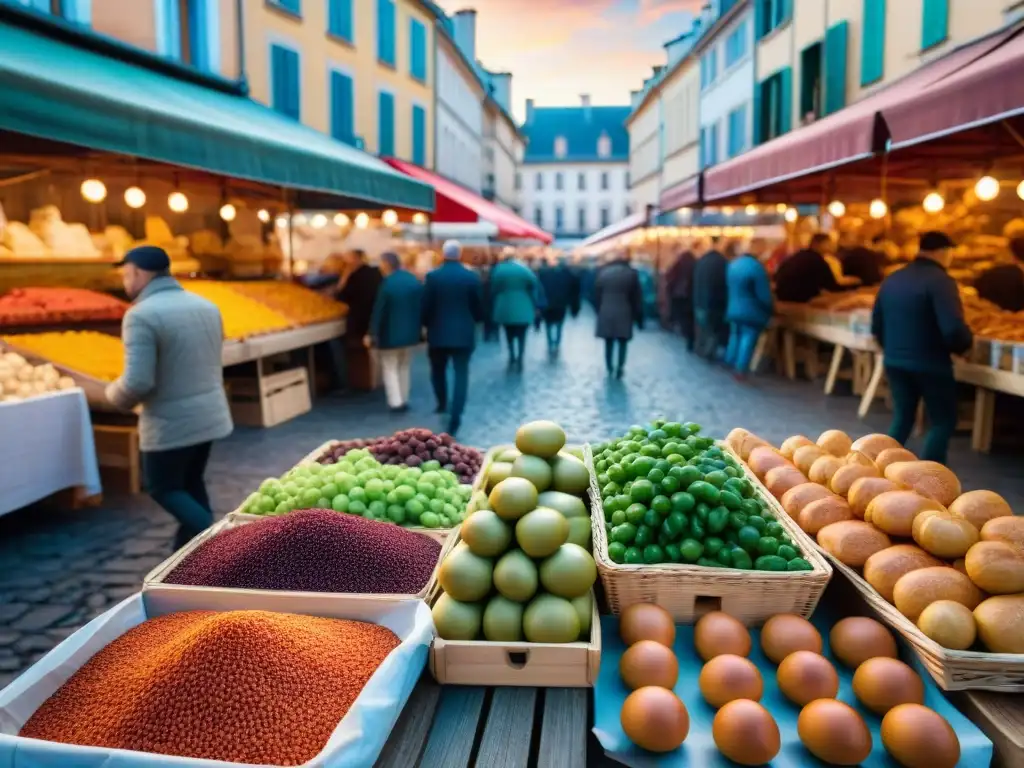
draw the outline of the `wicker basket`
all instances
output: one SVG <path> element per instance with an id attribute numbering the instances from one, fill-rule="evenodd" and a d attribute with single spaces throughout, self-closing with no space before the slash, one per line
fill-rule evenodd
<path id="1" fill-rule="evenodd" d="M 723 610 L 749 625 L 759 625 L 775 614 L 792 613 L 807 617 L 813 612 L 832 574 L 830 565 L 811 540 L 791 519 L 757 479 L 723 442 L 719 447 L 734 458 L 758 493 L 769 505 L 777 520 L 800 548 L 814 570 L 798 572 L 771 572 L 716 568 L 687 564 L 629 565 L 613 563 L 608 554 L 608 542 L 603 506 L 590 446 L 585 447 L 585 460 L 591 472 L 592 531 L 594 556 L 611 611 L 616 615 L 631 604 L 654 603 L 668 610 L 677 622 L 691 623 L 710 610 Z"/>
<path id="2" fill-rule="evenodd" d="M 268 518 L 264 516 L 233 512 L 214 525 L 199 534 L 148 573 L 143 582 L 143 589 L 167 587 L 195 590 L 248 593 L 287 592 L 284 590 L 262 590 L 171 584 L 165 581 L 172 571 L 188 556 L 206 542 L 225 531 Z M 428 581 L 420 591 L 414 594 L 336 593 L 288 592 L 289 594 L 322 596 L 326 594 L 342 596 L 347 598 L 362 597 L 383 600 L 398 600 L 423 599 L 429 594 L 436 581 L 438 565 L 453 544 L 455 537 L 449 537 L 447 532 L 424 529 L 407 529 L 430 537 L 442 544 L 437 562 Z"/>

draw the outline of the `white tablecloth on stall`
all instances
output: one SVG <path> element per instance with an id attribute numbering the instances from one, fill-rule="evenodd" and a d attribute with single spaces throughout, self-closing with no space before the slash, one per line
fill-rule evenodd
<path id="1" fill-rule="evenodd" d="M 88 495 L 101 493 L 101 485 L 90 416 L 84 393 L 78 388 L 15 402 L 0 403 L 0 516 L 16 510 L 66 488 L 81 486 Z"/>

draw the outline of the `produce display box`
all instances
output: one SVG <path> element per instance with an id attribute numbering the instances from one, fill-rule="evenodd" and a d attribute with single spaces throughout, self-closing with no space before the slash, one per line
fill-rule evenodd
<path id="1" fill-rule="evenodd" d="M 104 765 L 212 768 L 241 764 L 227 762 L 58 743 L 18 737 L 18 732 L 34 712 L 95 654 L 142 621 L 175 612 L 199 610 L 258 610 L 363 621 L 389 627 L 402 641 L 375 671 L 318 756 L 304 764 L 304 768 L 372 768 L 422 672 L 434 630 L 428 608 L 420 600 L 372 601 L 345 596 L 303 595 L 292 593 L 198 591 L 179 588 L 136 593 L 79 629 L 0 692 L 0 764 L 15 766 L 65 766 Z"/>
<path id="2" fill-rule="evenodd" d="M 559 644 L 522 642 L 514 643 L 450 640 L 434 637 L 429 656 L 430 671 L 438 683 L 446 685 L 549 687 L 592 687 L 599 673 L 601 653 L 601 629 L 596 597 L 593 597 L 590 640 Z M 432 607 L 443 592 L 436 579 L 426 601 Z M 457 533 L 449 539 L 444 555 L 460 541 Z"/>
<path id="3" fill-rule="evenodd" d="M 256 379 L 233 378 L 228 380 L 232 418 L 237 425 L 268 428 L 276 426 L 311 411 L 312 405 L 307 368 L 297 367 L 266 375 Z"/>
<path id="4" fill-rule="evenodd" d="M 654 603 L 664 608 L 680 623 L 692 623 L 707 611 L 722 610 L 749 625 L 759 625 L 775 614 L 788 613 L 809 617 L 814 610 L 832 575 L 832 568 L 807 534 L 802 531 L 733 451 L 720 441 L 718 447 L 734 459 L 761 498 L 767 502 L 777 520 L 800 549 L 814 570 L 793 572 L 775 572 L 706 567 L 693 564 L 626 565 L 613 562 L 608 555 L 608 542 L 602 498 L 597 483 L 592 451 L 589 443 L 585 448 L 585 462 L 591 473 L 591 508 L 593 553 L 611 612 L 617 616 L 628 606 L 639 603 Z"/>
<path id="5" fill-rule="evenodd" d="M 383 601 L 394 601 L 423 599 L 428 595 L 436 581 L 437 568 L 446 551 L 447 534 L 428 529 L 408 529 L 413 532 L 430 537 L 442 545 L 437 562 L 428 583 L 416 594 L 346 593 L 304 592 L 199 586 L 171 584 L 164 581 L 172 571 L 189 555 L 209 540 L 225 531 L 268 518 L 273 516 L 254 515 L 238 512 L 232 512 L 209 528 L 198 534 L 182 547 L 148 573 L 143 579 L 143 589 L 147 591 L 160 590 L 180 590 L 251 595 L 290 595 L 302 599 L 367 599 Z"/>

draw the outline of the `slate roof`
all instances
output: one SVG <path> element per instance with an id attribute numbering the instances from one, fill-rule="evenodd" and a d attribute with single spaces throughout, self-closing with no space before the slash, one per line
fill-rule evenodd
<path id="1" fill-rule="evenodd" d="M 579 106 L 575 107 L 534 107 L 531 121 L 521 127 L 527 142 L 523 163 L 570 162 L 626 162 L 629 156 L 629 136 L 624 122 L 630 113 L 630 106 Z M 598 141 L 602 134 L 607 134 L 611 142 L 611 154 L 607 157 L 600 157 L 598 153 Z M 557 136 L 565 136 L 568 151 L 564 157 L 556 157 L 554 149 Z"/>

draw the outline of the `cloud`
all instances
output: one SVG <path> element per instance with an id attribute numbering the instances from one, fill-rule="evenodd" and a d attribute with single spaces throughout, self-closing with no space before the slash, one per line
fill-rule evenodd
<path id="1" fill-rule="evenodd" d="M 648 24 L 658 21 L 667 15 L 681 13 L 690 13 L 696 15 L 706 0 L 639 0 L 639 12 L 641 24 Z"/>

